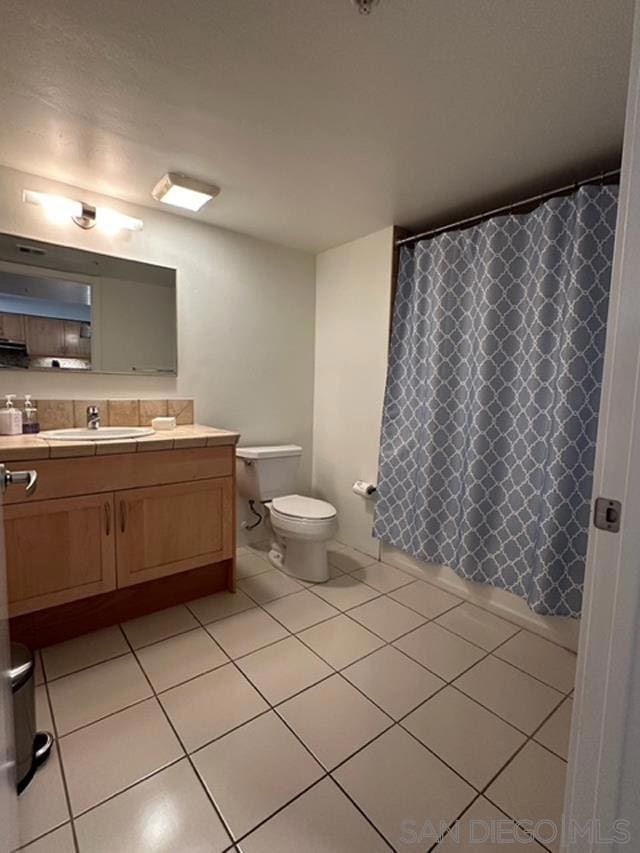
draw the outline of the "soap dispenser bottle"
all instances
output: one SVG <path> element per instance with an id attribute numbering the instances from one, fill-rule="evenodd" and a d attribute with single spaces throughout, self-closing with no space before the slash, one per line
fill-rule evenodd
<path id="1" fill-rule="evenodd" d="M 5 395 L 6 403 L 4 407 L 0 410 L 0 434 L 5 435 L 22 435 L 22 413 L 12 405 L 16 395 L 10 394 Z"/>
<path id="2" fill-rule="evenodd" d="M 32 404 L 31 395 L 25 395 L 24 409 L 22 415 L 22 434 L 37 434 L 40 430 L 37 414 L 37 408 Z"/>

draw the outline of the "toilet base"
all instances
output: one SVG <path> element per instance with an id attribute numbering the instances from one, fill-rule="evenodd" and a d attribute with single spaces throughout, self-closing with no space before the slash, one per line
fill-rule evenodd
<path id="1" fill-rule="evenodd" d="M 297 540 L 279 537 L 280 541 L 274 542 L 269 553 L 269 560 L 272 565 L 295 579 L 316 583 L 324 583 L 328 581 L 330 576 L 326 545 L 325 541 L 318 542 L 306 540 Z"/>

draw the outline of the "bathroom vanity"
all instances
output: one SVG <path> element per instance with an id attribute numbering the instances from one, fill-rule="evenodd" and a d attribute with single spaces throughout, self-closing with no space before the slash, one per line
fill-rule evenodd
<path id="1" fill-rule="evenodd" d="M 38 473 L 37 489 L 29 496 L 23 488 L 9 488 L 4 499 L 4 527 L 7 558 L 9 610 L 12 638 L 33 645 L 45 645 L 217 591 L 234 589 L 235 521 L 235 449 L 238 433 L 192 425 L 132 440 L 96 442 L 56 442 L 39 437 L 0 437 L 0 458 L 12 469 L 31 469 Z"/>

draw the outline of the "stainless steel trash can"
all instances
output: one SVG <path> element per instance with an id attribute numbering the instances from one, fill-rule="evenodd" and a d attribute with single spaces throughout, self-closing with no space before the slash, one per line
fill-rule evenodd
<path id="1" fill-rule="evenodd" d="M 53 741 L 52 735 L 47 732 L 38 733 L 36 729 L 34 676 L 35 672 L 35 663 L 33 653 L 25 646 L 18 643 L 11 643 L 11 661 L 10 678 L 12 690 L 15 739 L 16 773 L 16 782 L 18 793 L 21 793 L 31 780 L 37 769 L 48 757 Z"/>

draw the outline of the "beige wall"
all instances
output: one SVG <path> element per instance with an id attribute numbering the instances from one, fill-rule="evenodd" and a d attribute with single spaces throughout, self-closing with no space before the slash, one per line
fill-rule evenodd
<path id="1" fill-rule="evenodd" d="M 297 442 L 305 448 L 300 487 L 309 488 L 311 467 L 315 297 L 313 256 L 153 209 L 134 206 L 26 174 L 0 167 L 0 231 L 176 268 L 178 313 L 178 378 L 3 372 L 0 392 L 53 397 L 195 397 L 197 419 L 202 423 L 241 431 L 243 443 Z M 59 193 L 95 204 L 107 204 L 145 221 L 142 232 L 109 236 L 95 231 L 84 232 L 72 223 L 54 226 L 47 221 L 41 208 L 21 202 L 22 188 Z"/>
<path id="2" fill-rule="evenodd" d="M 393 227 L 388 228 L 322 253 L 316 257 L 316 350 L 315 373 L 313 478 L 315 492 L 332 503 L 338 508 L 340 528 L 339 537 L 343 542 L 378 557 L 378 542 L 371 537 L 373 503 L 353 494 L 350 487 L 356 478 L 376 482 L 380 424 L 386 375 L 393 250 Z"/>

